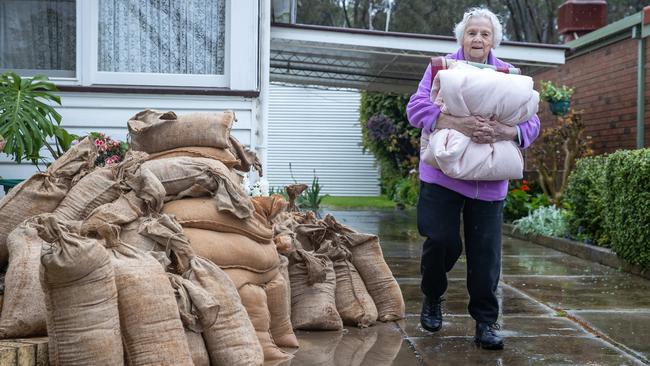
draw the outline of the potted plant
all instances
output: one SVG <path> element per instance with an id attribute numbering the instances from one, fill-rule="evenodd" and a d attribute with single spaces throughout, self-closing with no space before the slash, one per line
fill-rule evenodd
<path id="1" fill-rule="evenodd" d="M 564 85 L 561 88 L 555 85 L 550 81 L 541 81 L 541 87 L 540 98 L 549 103 L 551 111 L 554 115 L 562 116 L 569 112 L 571 97 L 575 90 Z"/>
<path id="2" fill-rule="evenodd" d="M 12 72 L 7 72 L 0 75 L 0 134 L 3 138 L 4 146 L 1 151 L 11 156 L 18 164 L 27 159 L 37 166 L 39 162 L 48 163 L 47 159 L 41 155 L 41 150 L 44 146 L 56 160 L 58 158 L 69 149 L 76 136 L 70 134 L 60 126 L 61 116 L 49 103 L 61 105 L 60 97 L 55 95 L 56 87 L 46 76 L 39 75 L 32 78 L 23 78 Z M 5 186 L 5 191 L 22 180 L 2 179 L 0 183 Z"/>

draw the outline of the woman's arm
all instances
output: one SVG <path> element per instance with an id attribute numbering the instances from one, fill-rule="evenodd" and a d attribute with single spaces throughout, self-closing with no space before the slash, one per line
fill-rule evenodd
<path id="1" fill-rule="evenodd" d="M 411 97 L 406 109 L 408 119 L 411 125 L 417 128 L 423 129 L 425 131 L 430 132 L 433 128 L 437 119 L 440 114 L 440 108 L 431 101 L 430 98 L 432 78 L 431 71 L 431 65 L 429 64 L 425 72 L 416 92 Z"/>
<path id="2" fill-rule="evenodd" d="M 537 138 L 539 136 L 541 125 L 539 117 L 535 114 L 531 119 L 518 125 L 520 131 L 521 139 L 519 146 L 524 149 L 531 145 Z"/>

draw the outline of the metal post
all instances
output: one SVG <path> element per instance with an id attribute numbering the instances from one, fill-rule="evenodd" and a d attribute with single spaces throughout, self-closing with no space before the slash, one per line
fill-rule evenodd
<path id="1" fill-rule="evenodd" d="M 638 40 L 637 72 L 637 133 L 636 144 L 637 148 L 643 148 L 645 144 L 645 57 L 645 39 L 641 34 Z"/>

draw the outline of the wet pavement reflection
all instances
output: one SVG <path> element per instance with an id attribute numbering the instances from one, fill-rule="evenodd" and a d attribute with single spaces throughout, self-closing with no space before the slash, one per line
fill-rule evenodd
<path id="1" fill-rule="evenodd" d="M 507 347 L 502 351 L 487 351 L 476 348 L 473 343 L 474 322 L 467 313 L 466 266 L 462 258 L 449 274 L 449 287 L 443 304 L 444 322 L 442 330 L 436 333 L 424 331 L 418 323 L 421 303 L 419 261 L 422 240 L 417 232 L 414 210 L 370 210 L 365 211 L 330 211 L 338 221 L 359 231 L 378 234 L 381 240 L 384 257 L 401 287 L 406 304 L 407 318 L 398 322 L 381 324 L 365 329 L 349 328 L 336 332 L 296 332 L 301 345 L 288 365 L 488 365 L 633 365 L 647 363 L 650 354 L 650 281 L 519 239 L 503 237 L 503 251 L 502 280 L 498 289 L 498 295 L 501 306 L 500 322 Z"/>

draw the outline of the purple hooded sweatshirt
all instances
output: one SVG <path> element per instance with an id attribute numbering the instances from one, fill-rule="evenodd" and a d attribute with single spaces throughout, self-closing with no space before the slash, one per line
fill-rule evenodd
<path id="1" fill-rule="evenodd" d="M 434 183 L 447 188 L 469 198 L 490 201 L 502 200 L 506 197 L 508 186 L 508 180 L 494 181 L 476 181 L 455 179 L 446 175 L 440 170 L 420 161 L 419 166 L 419 172 L 420 180 L 430 183 Z M 435 127 L 435 123 L 441 111 L 430 99 L 431 86 L 432 82 L 431 68 L 429 64 L 415 94 L 412 95 L 407 106 L 407 114 L 410 124 L 417 128 L 432 131 Z M 526 148 L 539 136 L 540 126 L 540 120 L 536 114 L 531 119 L 518 125 L 520 148 Z M 500 60 L 494 56 L 491 50 L 488 56 L 487 63 L 499 67 L 514 67 Z M 464 53 L 462 48 L 455 53 L 445 56 L 451 59 L 464 60 Z"/>

